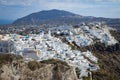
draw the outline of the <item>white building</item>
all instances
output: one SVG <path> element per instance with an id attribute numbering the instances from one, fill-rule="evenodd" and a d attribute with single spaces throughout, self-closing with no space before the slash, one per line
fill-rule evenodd
<path id="1" fill-rule="evenodd" d="M 8 36 L 2 36 L 1 34 L 0 41 L 0 53 L 10 53 L 14 52 L 14 42 L 10 40 L 10 37 Z"/>

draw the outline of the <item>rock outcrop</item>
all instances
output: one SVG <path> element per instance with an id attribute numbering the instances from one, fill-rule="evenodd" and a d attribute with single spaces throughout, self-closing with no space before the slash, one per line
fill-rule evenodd
<path id="1" fill-rule="evenodd" d="M 3 64 L 0 69 L 0 80 L 77 80 L 77 76 L 74 68 L 66 64 L 64 64 L 64 62 L 56 60 L 55 61 L 51 63 L 50 61 L 50 63 L 40 62 L 34 61 L 26 62 L 22 60 L 24 59 L 19 59 L 21 60 L 14 60 L 11 62 L 8 61 L 7 65 L 6 63 L 3 63 Z M 47 61 L 49 62 L 49 60 Z"/>

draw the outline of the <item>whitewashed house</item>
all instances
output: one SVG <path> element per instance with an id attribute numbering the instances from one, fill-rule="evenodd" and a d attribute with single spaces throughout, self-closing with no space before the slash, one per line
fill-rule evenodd
<path id="1" fill-rule="evenodd" d="M 10 40 L 10 37 L 6 36 L 2 37 L 0 39 L 0 53 L 13 53 L 14 51 L 14 42 Z"/>

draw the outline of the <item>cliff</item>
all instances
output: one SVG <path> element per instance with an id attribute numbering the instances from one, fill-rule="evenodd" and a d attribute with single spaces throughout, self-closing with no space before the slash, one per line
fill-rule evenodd
<path id="1" fill-rule="evenodd" d="M 2 64 L 0 68 L 0 80 L 77 80 L 77 78 L 76 73 L 74 68 L 70 66 L 66 63 L 62 61 L 58 60 L 55 60 L 53 59 L 40 62 L 34 61 L 28 61 L 30 62 L 25 61 L 21 58 L 17 59 L 15 55 L 13 55 L 11 56 L 13 57 L 9 57 L 12 55 L 2 55 L 3 56 L 2 58 L 0 54 L 0 59 L 1 59 L 0 63 Z M 8 58 L 7 60 L 3 60 L 7 58 Z"/>

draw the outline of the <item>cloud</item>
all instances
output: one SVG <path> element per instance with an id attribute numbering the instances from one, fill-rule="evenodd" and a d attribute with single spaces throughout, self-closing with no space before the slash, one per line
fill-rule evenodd
<path id="1" fill-rule="evenodd" d="M 45 4 L 49 2 L 50 3 L 55 3 L 59 4 L 64 3 L 66 4 L 71 3 L 71 4 L 74 3 L 79 3 L 92 2 L 120 2 L 120 0 L 0 0 L 0 5 L 15 5 L 28 6 L 38 4 L 44 3 Z"/>
<path id="2" fill-rule="evenodd" d="M 120 2 L 120 0 L 95 0 L 97 1 L 108 2 Z"/>
<path id="3" fill-rule="evenodd" d="M 93 5 L 80 3 L 76 3 L 72 2 L 74 3 L 69 2 L 65 3 L 67 2 L 49 2 L 45 4 L 44 3 L 44 7 L 50 9 L 55 9 L 53 8 L 60 9 L 68 10 L 79 9 L 77 10 L 82 9 L 90 8 L 95 7 Z"/>
<path id="4" fill-rule="evenodd" d="M 94 0 L 97 1 L 101 1 L 110 2 L 108 1 L 113 2 L 119 2 L 120 0 Z"/>
<path id="5" fill-rule="evenodd" d="M 25 6 L 33 4 L 34 1 L 37 1 L 35 0 L 0 0 L 0 5 L 18 5 Z"/>
<path id="6" fill-rule="evenodd" d="M 120 0 L 0 0 L 0 18 L 5 18 L 5 19 L 9 18 L 10 19 L 14 19 L 22 17 L 31 13 L 36 12 L 43 10 L 56 9 L 66 10 L 69 11 L 83 15 L 90 16 L 95 16 L 112 17 L 120 17 L 119 12 L 120 14 Z"/>

